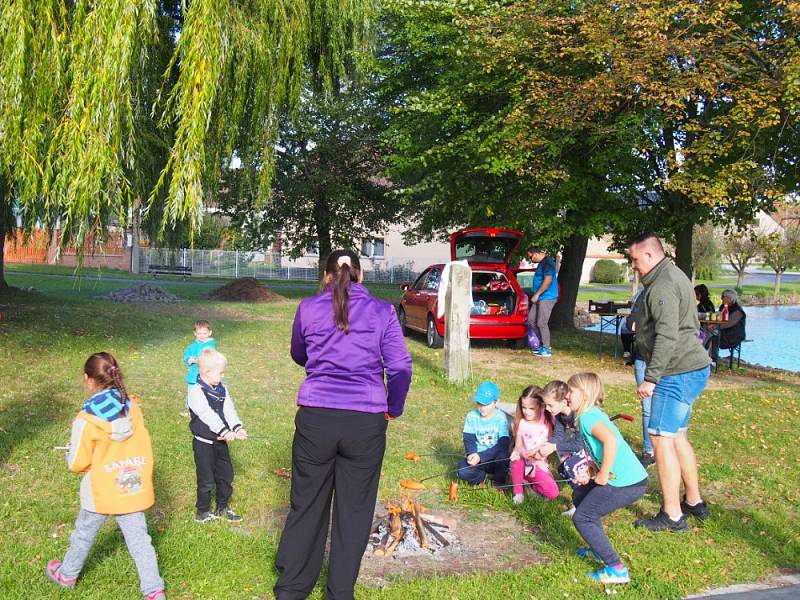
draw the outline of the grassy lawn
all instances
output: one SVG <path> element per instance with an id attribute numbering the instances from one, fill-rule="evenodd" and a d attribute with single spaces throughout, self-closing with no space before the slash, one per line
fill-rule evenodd
<path id="1" fill-rule="evenodd" d="M 288 359 L 290 326 L 297 298 L 312 292 L 308 287 L 275 288 L 291 300 L 267 306 L 208 302 L 209 282 L 162 281 L 162 286 L 186 300 L 178 304 L 146 307 L 108 303 L 96 297 L 126 284 L 95 277 L 76 286 L 71 279 L 16 274 L 8 278 L 13 285 L 36 289 L 0 295 L 0 309 L 8 313 L 0 328 L 0 481 L 4 492 L 0 507 L 0 588 L 3 598 L 67 598 L 43 577 L 46 560 L 63 557 L 77 512 L 79 476 L 67 472 L 61 453 L 51 448 L 67 441 L 70 421 L 86 397 L 79 383 L 82 364 L 90 353 L 106 349 L 120 359 L 130 390 L 143 398 L 147 424 L 154 442 L 157 505 L 149 512 L 150 528 L 171 599 L 269 598 L 275 578 L 273 559 L 288 499 L 289 482 L 273 472 L 289 465 L 295 394 L 304 372 Z M 800 377 L 739 370 L 733 373 L 720 372 L 698 402 L 693 419 L 693 439 L 699 457 L 701 477 L 714 517 L 686 534 L 655 534 L 633 529 L 632 520 L 657 509 L 659 498 L 653 473 L 649 495 L 635 505 L 610 515 L 606 523 L 613 543 L 631 569 L 632 584 L 618 589 L 618 598 L 675 598 L 713 586 L 756 580 L 782 569 L 800 568 L 800 476 L 800 446 L 795 442 L 800 425 Z M 598 355 L 598 333 L 554 334 L 555 359 L 537 362 L 524 351 L 513 351 L 500 344 L 479 344 L 473 351 L 473 381 L 463 386 L 450 384 L 441 374 L 442 351 L 427 350 L 419 337 L 408 338 L 416 369 L 404 417 L 392 423 L 380 490 L 381 500 L 401 498 L 400 480 L 434 474 L 453 466 L 443 458 L 415 464 L 405 461 L 406 452 L 460 451 L 462 421 L 474 386 L 487 377 L 499 383 L 505 401 L 513 401 L 526 385 L 565 377 L 580 370 L 597 370 L 607 383 L 607 411 L 639 414 L 631 372 L 610 356 L 609 339 Z M 570 502 L 566 489 L 555 503 L 531 500 L 520 506 L 488 490 L 462 495 L 458 505 L 478 518 L 487 510 L 514 516 L 521 530 L 534 530 L 547 564 L 518 568 L 513 563 L 499 573 L 472 572 L 461 575 L 421 578 L 411 573 L 380 589 L 358 587 L 358 599 L 594 598 L 604 596 L 602 588 L 584 580 L 588 565 L 573 555 L 579 539 L 569 520 L 559 514 Z M 219 349 L 228 356 L 227 382 L 252 439 L 231 444 L 236 473 L 233 507 L 246 517 L 241 525 L 193 523 L 194 473 L 187 420 L 179 416 L 185 392 L 181 352 L 191 340 L 191 323 L 198 318 L 210 318 Z M 128 599 L 138 597 L 138 579 L 117 527 L 107 524 L 99 534 L 73 598 Z M 421 495 L 425 505 L 447 511 L 445 479 Z M 641 433 L 636 423 L 620 426 L 638 453 Z M 376 286 L 377 294 L 396 298 L 397 286 Z M 491 518 L 487 520 L 486 535 L 491 535 Z"/>

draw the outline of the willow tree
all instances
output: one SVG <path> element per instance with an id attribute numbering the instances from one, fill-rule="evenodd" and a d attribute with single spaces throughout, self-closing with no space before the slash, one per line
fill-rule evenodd
<path id="1" fill-rule="evenodd" d="M 0 174 L 8 183 L 26 228 L 38 223 L 49 227 L 60 226 L 62 245 L 72 245 L 80 250 L 91 237 L 103 237 L 111 220 L 127 223 L 134 207 L 142 205 L 145 215 L 156 216 L 162 230 L 184 221 L 195 229 L 202 221 L 204 201 L 215 187 L 221 173 L 235 158 L 252 171 L 251 176 L 265 192 L 272 176 L 273 144 L 281 112 L 291 108 L 299 96 L 305 69 L 310 69 L 321 90 L 345 76 L 348 53 L 365 47 L 373 8 L 371 0 L 7 0 L 0 4 Z M 0 209 L 11 205 L 11 193 L 0 198 Z"/>

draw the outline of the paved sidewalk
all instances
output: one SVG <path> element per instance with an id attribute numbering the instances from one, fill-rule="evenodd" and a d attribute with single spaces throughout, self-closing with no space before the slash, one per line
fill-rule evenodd
<path id="1" fill-rule="evenodd" d="M 702 594 L 687 596 L 687 599 L 698 600 L 702 599 L 723 600 L 796 600 L 800 598 L 800 574 L 778 576 L 763 583 L 747 584 L 739 584 L 706 592 Z"/>

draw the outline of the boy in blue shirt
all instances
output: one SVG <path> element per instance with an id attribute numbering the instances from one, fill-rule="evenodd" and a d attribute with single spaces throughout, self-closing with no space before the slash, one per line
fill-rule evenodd
<path id="1" fill-rule="evenodd" d="M 530 247 L 527 253 L 530 259 L 538 264 L 533 280 L 530 300 L 531 304 L 528 315 L 528 323 L 537 335 L 541 344 L 538 350 L 533 353 L 536 357 L 552 357 L 549 324 L 550 315 L 559 297 L 556 264 L 554 258 L 547 255 L 543 249 L 535 247 Z"/>
<path id="2" fill-rule="evenodd" d="M 499 398 L 499 387 L 491 381 L 484 381 L 479 386 L 472 399 L 476 404 L 476 408 L 470 411 L 465 418 L 463 437 L 466 457 L 460 461 L 457 474 L 459 478 L 474 485 L 484 484 L 488 475 L 496 487 L 505 483 L 508 466 L 510 439 L 508 419 L 505 413 L 497 409 L 497 402 Z"/>
<path id="3" fill-rule="evenodd" d="M 186 412 L 181 413 L 182 416 L 188 416 L 188 394 L 192 387 L 197 383 L 198 373 L 198 360 L 201 353 L 206 348 L 216 349 L 215 341 L 212 336 L 212 330 L 209 321 L 202 319 L 195 321 L 193 328 L 195 340 L 184 350 L 183 357 L 183 362 L 188 368 L 187 374 L 185 380 L 187 387 L 187 395 L 185 401 Z"/>

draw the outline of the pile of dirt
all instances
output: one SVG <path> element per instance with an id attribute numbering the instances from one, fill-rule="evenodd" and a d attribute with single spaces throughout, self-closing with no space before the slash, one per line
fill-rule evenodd
<path id="1" fill-rule="evenodd" d="M 145 283 L 133 286 L 116 290 L 102 297 L 104 299 L 120 303 L 134 303 L 138 302 L 159 303 L 173 303 L 182 301 L 179 297 L 169 292 L 158 286 Z"/>
<path id="2" fill-rule="evenodd" d="M 234 301 L 255 303 L 272 302 L 279 302 L 284 300 L 284 298 L 263 286 L 254 277 L 242 277 L 234 280 L 212 291 L 207 297 L 213 300 Z"/>

